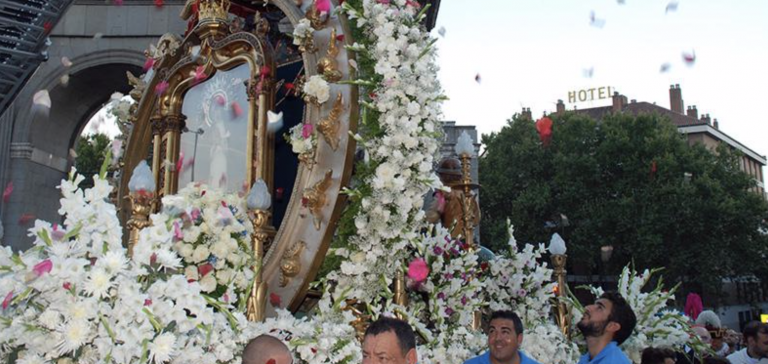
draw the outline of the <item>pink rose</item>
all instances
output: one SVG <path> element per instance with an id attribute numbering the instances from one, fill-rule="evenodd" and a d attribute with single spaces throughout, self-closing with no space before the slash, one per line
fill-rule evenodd
<path id="1" fill-rule="evenodd" d="M 308 123 L 302 126 L 302 138 L 307 139 L 310 137 L 313 131 L 313 125 Z"/>
<path id="2" fill-rule="evenodd" d="M 427 278 L 429 273 L 429 269 L 426 262 L 423 258 L 417 258 L 410 263 L 408 269 L 408 277 L 414 281 L 418 283 L 423 282 Z"/>

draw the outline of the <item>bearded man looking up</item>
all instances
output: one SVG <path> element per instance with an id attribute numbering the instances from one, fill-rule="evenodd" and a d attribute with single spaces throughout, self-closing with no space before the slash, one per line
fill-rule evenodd
<path id="1" fill-rule="evenodd" d="M 619 347 L 631 334 L 637 322 L 636 316 L 629 304 L 622 296 L 614 292 L 605 292 L 594 304 L 586 306 L 582 319 L 577 326 L 585 338 L 588 350 L 581 358 L 578 364 L 631 364 L 631 362 Z"/>
<path id="2" fill-rule="evenodd" d="M 511 311 L 502 310 L 493 312 L 491 317 L 488 334 L 488 341 L 489 351 L 479 356 L 467 360 L 464 364 L 539 364 L 539 363 L 525 355 L 520 349 L 523 339 L 523 327 L 522 322 L 518 315 Z"/>

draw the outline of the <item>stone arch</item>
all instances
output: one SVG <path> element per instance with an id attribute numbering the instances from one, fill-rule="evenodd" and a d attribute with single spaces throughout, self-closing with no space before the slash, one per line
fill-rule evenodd
<path id="1" fill-rule="evenodd" d="M 11 199 L 3 208 L 2 220 L 4 227 L 3 243 L 17 249 L 24 249 L 31 244 L 31 238 L 26 237 L 26 230 L 32 226 L 32 222 L 23 223 L 25 219 L 37 218 L 52 222 L 60 221 L 57 210 L 60 193 L 55 187 L 66 175 L 73 162 L 69 156 L 69 149 L 73 148 L 88 119 L 107 102 L 113 92 L 129 93 L 130 89 L 125 72 L 130 71 L 137 75 L 141 73 L 145 57 L 142 52 L 128 49 L 108 49 L 85 54 L 72 58 L 73 66 L 67 69 L 60 65 L 34 77 L 25 87 L 26 97 L 20 96 L 19 100 L 31 100 L 34 93 L 43 89 L 48 90 L 51 100 L 51 108 L 47 114 L 32 112 L 31 105 L 15 105 L 9 172 L 9 179 L 14 185 L 14 191 Z M 60 83 L 60 77 L 66 74 L 70 75 L 69 83 L 65 86 Z"/>

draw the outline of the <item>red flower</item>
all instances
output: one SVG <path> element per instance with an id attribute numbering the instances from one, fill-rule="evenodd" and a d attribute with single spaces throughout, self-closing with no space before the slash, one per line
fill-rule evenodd
<path id="1" fill-rule="evenodd" d="M 52 269 L 52 262 L 49 258 L 37 264 L 33 267 L 33 271 L 37 277 L 39 277 L 46 273 L 49 273 Z"/>
<path id="2" fill-rule="evenodd" d="M 275 307 L 280 307 L 281 303 L 281 297 L 278 295 L 274 293 L 270 293 L 270 304 Z"/>
<path id="3" fill-rule="evenodd" d="M 157 259 L 157 255 L 158 254 L 154 253 L 150 256 L 150 265 L 154 265 L 156 263 Z"/>
<path id="4" fill-rule="evenodd" d="M 213 271 L 213 267 L 209 262 L 198 267 L 198 272 L 200 275 L 200 277 L 203 277 L 212 271 Z"/>
<path id="5" fill-rule="evenodd" d="M 410 262 L 408 269 L 408 277 L 414 281 L 418 283 L 423 282 L 428 276 L 429 272 L 429 268 L 426 262 L 423 258 L 418 258 Z"/>
<path id="6" fill-rule="evenodd" d="M 340 42 L 343 42 L 345 38 L 344 34 L 341 34 L 336 36 L 336 40 Z"/>
<path id="7" fill-rule="evenodd" d="M 164 3 L 163 0 L 154 0 L 154 3 L 156 7 L 160 8 L 162 7 Z"/>
<path id="8" fill-rule="evenodd" d="M 67 282 L 63 283 L 62 287 L 66 290 L 70 290 L 71 288 L 71 284 L 70 282 Z"/>
<path id="9" fill-rule="evenodd" d="M 151 303 L 153 303 L 151 299 L 145 299 L 144 304 L 144 306 L 149 306 L 153 304 Z"/>

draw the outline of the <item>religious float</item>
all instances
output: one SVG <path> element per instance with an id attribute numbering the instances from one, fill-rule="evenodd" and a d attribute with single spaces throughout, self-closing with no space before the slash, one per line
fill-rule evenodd
<path id="1" fill-rule="evenodd" d="M 578 336 L 572 330 L 580 315 L 578 302 L 565 297 L 565 244 L 555 235 L 550 249 L 541 244 L 517 244 L 510 226 L 509 251 L 481 262 L 473 231 L 479 218 L 469 168 L 476 147 L 463 135 L 457 146 L 451 186 L 444 186 L 434 172 L 441 140 L 440 103 L 444 99 L 436 77 L 435 42 L 422 24 L 431 5 L 410 0 L 295 1 L 271 0 L 249 5 L 226 0 L 189 0 L 181 15 L 191 26 L 184 38 L 169 33 L 147 52 L 146 75 L 128 75 L 134 102 L 123 114 L 126 143 L 109 156 L 91 189 L 77 187 L 84 178 L 75 171 L 60 185 L 62 224 L 37 221 L 30 231 L 36 245 L 22 254 L 0 249 L 0 361 L 28 363 L 238 363 L 245 342 L 264 332 L 284 340 L 302 363 L 360 363 L 360 341 L 367 325 L 381 314 L 395 315 L 409 322 L 419 335 L 419 361 L 426 363 L 460 363 L 486 349 L 482 321 L 492 309 L 514 309 L 522 316 L 526 329 L 523 349 L 542 363 L 569 363 L 578 360 Z M 649 345 L 681 347 L 691 339 L 684 317 L 665 308 L 674 291 L 642 291 L 652 274 L 624 270 L 618 289 L 641 314 L 635 336 L 623 347 L 636 363 L 641 349 Z M 453 207 L 440 207 L 437 216 L 427 216 L 423 196 L 442 189 Z M 550 254 L 554 270 L 542 259 Z M 447 213 L 455 224 L 444 227 Z"/>

